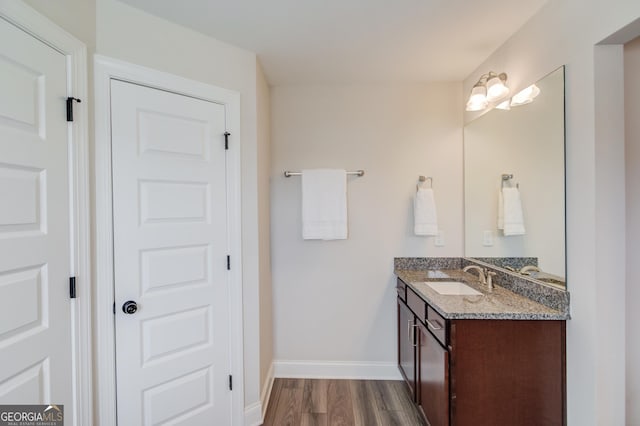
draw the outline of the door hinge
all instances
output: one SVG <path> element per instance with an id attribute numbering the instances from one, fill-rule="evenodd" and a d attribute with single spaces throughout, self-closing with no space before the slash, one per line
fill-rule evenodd
<path id="1" fill-rule="evenodd" d="M 74 121 L 73 116 L 73 102 L 74 100 L 79 103 L 81 103 L 81 100 L 77 98 L 72 97 L 68 97 L 66 100 L 66 108 L 67 122 L 72 122 Z"/>
<path id="2" fill-rule="evenodd" d="M 76 297 L 76 277 L 70 277 L 69 280 L 69 288 L 70 298 L 75 299 Z"/>
<path id="3" fill-rule="evenodd" d="M 113 314 L 115 315 L 116 312 L 115 301 L 113 303 Z"/>
<path id="4" fill-rule="evenodd" d="M 232 390 L 232 375 L 229 375 L 229 390 Z"/>
<path id="5" fill-rule="evenodd" d="M 224 134 L 225 138 L 225 150 L 228 150 L 229 148 L 229 139 L 230 133 L 229 132 L 225 132 Z"/>
<path id="6" fill-rule="evenodd" d="M 227 255 L 227 270 L 230 270 L 231 268 L 230 259 L 230 255 Z"/>

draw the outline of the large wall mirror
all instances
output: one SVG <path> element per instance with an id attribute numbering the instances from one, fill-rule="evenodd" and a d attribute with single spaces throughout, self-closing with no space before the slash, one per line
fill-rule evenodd
<path id="1" fill-rule="evenodd" d="M 509 110 L 494 109 L 467 124 L 464 129 L 465 253 L 466 257 L 475 258 L 523 273 L 547 283 L 566 287 L 565 268 L 565 154 L 564 66 L 535 83 L 541 92 L 529 103 L 513 107 Z M 513 206 L 520 207 L 524 231 L 511 235 L 500 228 L 498 216 L 501 204 L 503 215 L 508 208 L 509 222 L 513 221 Z M 516 189 L 502 192 L 503 187 Z M 535 267 L 522 270 L 527 264 Z"/>

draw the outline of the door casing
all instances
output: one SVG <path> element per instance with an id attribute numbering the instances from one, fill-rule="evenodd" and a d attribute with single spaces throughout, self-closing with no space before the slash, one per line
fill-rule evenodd
<path id="1" fill-rule="evenodd" d="M 230 331 L 231 341 L 230 354 L 233 379 L 232 425 L 242 425 L 244 421 L 243 332 L 242 299 L 241 241 L 240 154 L 240 97 L 239 93 L 148 68 L 95 54 L 95 165 L 96 169 L 95 188 L 96 210 L 96 297 L 95 316 L 97 403 L 95 416 L 99 425 L 117 425 L 116 403 L 115 334 L 113 307 L 114 299 L 112 185 L 110 102 L 109 87 L 112 79 L 125 81 L 225 105 L 227 110 L 226 124 L 230 142 L 227 154 L 227 172 L 228 248 L 232 260 L 232 267 L 229 272 L 230 298 Z"/>
<path id="2" fill-rule="evenodd" d="M 71 305 L 71 324 L 73 344 L 72 353 L 76 370 L 73 378 L 76 409 L 71 413 L 67 413 L 66 417 L 72 416 L 70 424 L 80 425 L 91 424 L 93 420 L 92 345 L 91 272 L 89 170 L 88 121 L 88 102 L 74 106 L 74 121 L 68 123 L 68 141 L 70 148 L 70 198 L 72 202 L 70 217 L 72 273 L 76 278 L 77 290 L 77 297 Z M 67 96 L 87 100 L 87 50 L 85 44 L 72 36 L 29 6 L 21 2 L 2 0 L 0 4 L 0 18 L 18 27 L 66 56 L 67 66 Z"/>

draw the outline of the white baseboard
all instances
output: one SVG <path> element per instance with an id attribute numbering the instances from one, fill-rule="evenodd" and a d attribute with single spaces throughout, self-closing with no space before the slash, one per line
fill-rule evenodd
<path id="1" fill-rule="evenodd" d="M 272 363 L 267 374 L 266 382 L 265 382 L 261 393 L 262 413 L 262 420 L 264 421 L 270 398 L 273 385 L 274 377 L 274 364 Z"/>
<path id="2" fill-rule="evenodd" d="M 245 406 L 244 419 L 244 424 L 247 426 L 260 426 L 264 421 L 270 397 L 274 379 L 274 365 L 272 363 L 267 374 L 266 380 L 263 386 L 261 393 L 260 401 L 254 403 L 246 407 Z"/>
<path id="3" fill-rule="evenodd" d="M 395 362 L 360 362 L 338 361 L 301 361 L 281 360 L 273 362 L 274 373 L 274 377 L 279 378 L 323 378 L 346 379 L 389 380 L 401 380 L 402 378 Z"/>
<path id="4" fill-rule="evenodd" d="M 258 401 L 246 407 L 244 411 L 244 426 L 258 426 L 262 425 L 263 421 L 261 403 Z"/>

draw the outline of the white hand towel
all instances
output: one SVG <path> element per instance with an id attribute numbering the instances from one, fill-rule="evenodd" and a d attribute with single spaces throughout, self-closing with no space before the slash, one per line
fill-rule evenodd
<path id="1" fill-rule="evenodd" d="M 414 203 L 414 231 L 417 236 L 434 236 L 438 234 L 438 230 L 436 208 L 433 189 L 429 188 L 421 188 L 419 187 L 415 194 Z"/>
<path id="2" fill-rule="evenodd" d="M 497 229 L 499 230 L 503 230 L 504 228 L 504 201 L 502 189 L 499 190 L 498 199 L 498 210 L 497 225 Z"/>
<path id="3" fill-rule="evenodd" d="M 504 226 L 503 231 L 505 236 L 522 235 L 526 233 L 524 225 L 523 212 L 519 190 L 518 188 L 508 188 L 506 187 L 502 189 L 504 208 Z"/>
<path id="4" fill-rule="evenodd" d="M 302 211 L 303 239 L 319 239 L 324 240 L 347 239 L 347 207 L 346 170 L 322 169 L 313 170 L 302 170 Z"/>

